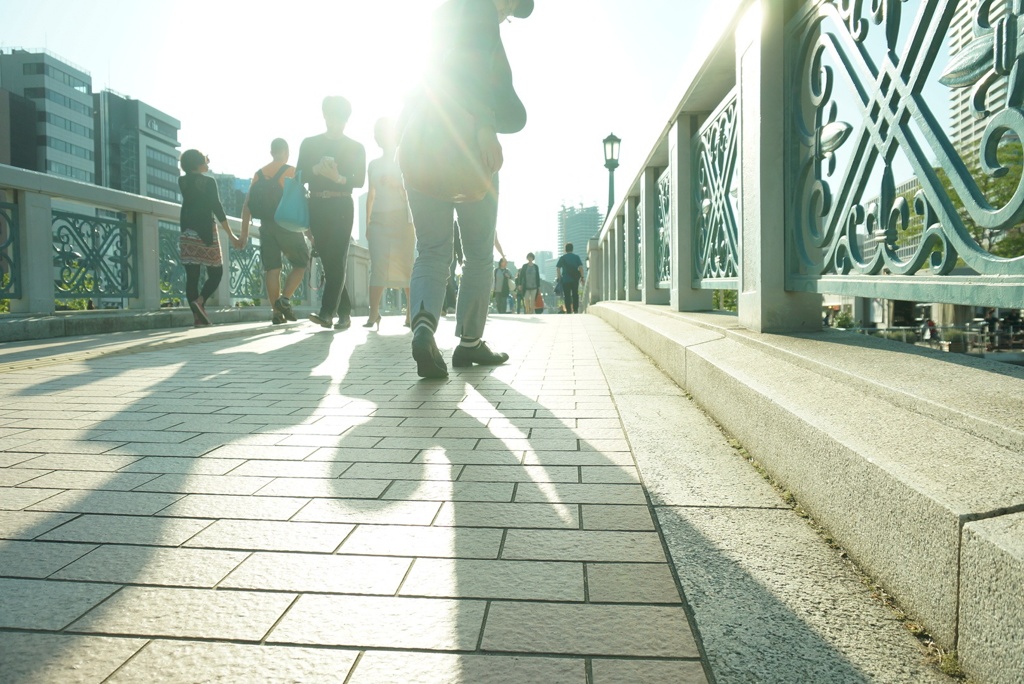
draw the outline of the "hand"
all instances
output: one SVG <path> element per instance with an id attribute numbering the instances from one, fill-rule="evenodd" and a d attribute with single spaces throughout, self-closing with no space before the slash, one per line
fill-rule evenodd
<path id="1" fill-rule="evenodd" d="M 238 236 L 233 235 L 232 233 L 231 238 L 231 242 L 234 248 L 240 250 L 244 248 L 246 241 L 244 241 Z"/>
<path id="2" fill-rule="evenodd" d="M 492 127 L 488 126 L 484 126 L 479 129 L 477 134 L 478 142 L 481 152 L 481 160 L 485 170 L 492 174 L 497 173 L 503 165 L 503 153 L 501 145 L 498 141 L 496 133 Z"/>

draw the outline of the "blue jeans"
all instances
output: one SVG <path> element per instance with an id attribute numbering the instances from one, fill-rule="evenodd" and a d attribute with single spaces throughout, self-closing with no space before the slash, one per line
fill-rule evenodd
<path id="1" fill-rule="evenodd" d="M 408 195 L 415 226 L 417 242 L 417 253 L 412 272 L 410 312 L 413 318 L 422 312 L 430 315 L 436 323 L 442 312 L 454 246 L 454 221 L 457 214 L 465 262 L 456 305 L 456 335 L 468 339 L 477 339 L 483 336 L 491 293 L 495 231 L 498 203 L 497 194 L 490 194 L 479 202 L 458 204 L 436 199 L 409 188 Z"/>

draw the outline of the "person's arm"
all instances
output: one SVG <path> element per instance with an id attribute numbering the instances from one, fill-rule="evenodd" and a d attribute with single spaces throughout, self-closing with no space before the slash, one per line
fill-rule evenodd
<path id="1" fill-rule="evenodd" d="M 365 153 L 365 149 L 360 143 L 353 143 L 354 151 L 354 167 L 350 176 L 346 178 L 346 183 L 351 190 L 363 187 L 366 182 L 367 174 L 367 166 Z"/>
<path id="2" fill-rule="evenodd" d="M 497 233 L 495 233 L 494 243 L 494 247 L 500 256 L 500 257 L 505 258 L 505 254 L 498 238 Z"/>
<path id="3" fill-rule="evenodd" d="M 259 179 L 258 173 L 253 176 L 250 186 L 250 192 L 247 192 L 242 209 L 242 217 L 241 234 L 239 240 L 243 246 L 247 243 L 249 234 L 249 229 L 252 218 L 251 212 L 249 208 L 249 203 L 251 188 Z"/>
<path id="4" fill-rule="evenodd" d="M 219 223 L 221 228 L 229 235 L 232 246 L 236 248 L 241 249 L 243 245 L 231 228 L 219 197 L 219 192 L 215 181 L 211 178 L 207 178 L 208 181 L 207 186 L 213 213 Z"/>
<path id="5" fill-rule="evenodd" d="M 370 167 L 369 180 L 366 204 L 366 236 L 368 240 L 370 236 L 370 227 L 372 220 L 373 207 L 375 202 L 375 198 L 377 190 L 377 185 L 380 181 L 380 177 L 374 173 L 374 163 L 371 162 Z"/>
<path id="6" fill-rule="evenodd" d="M 310 139 L 305 139 L 301 144 L 297 162 L 296 163 L 296 174 L 301 174 L 302 183 L 307 186 L 314 175 L 312 166 L 320 160 L 312 158 L 313 153 L 311 149 Z"/>

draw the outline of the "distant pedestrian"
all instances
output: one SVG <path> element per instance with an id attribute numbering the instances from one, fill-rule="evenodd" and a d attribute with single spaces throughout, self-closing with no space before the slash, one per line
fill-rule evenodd
<path id="1" fill-rule="evenodd" d="M 527 254 L 527 263 L 520 268 L 517 274 L 517 289 L 520 293 L 526 314 L 531 314 L 535 313 L 535 302 L 540 286 L 540 276 L 539 267 L 534 262 L 536 256 L 532 252 Z"/>
<path id="2" fill-rule="evenodd" d="M 218 224 L 229 236 L 233 246 L 242 247 L 242 242 L 232 231 L 220 200 L 215 179 L 203 175 L 209 171 L 209 157 L 195 148 L 181 153 L 180 166 L 184 174 L 178 180 L 182 195 L 180 214 L 180 260 L 186 272 L 186 296 L 197 327 L 210 325 L 211 321 L 205 309 L 205 304 L 216 291 L 223 275 L 223 264 L 220 244 L 216 228 Z M 206 280 L 201 291 L 198 284 L 204 267 L 206 271 Z"/>
<path id="3" fill-rule="evenodd" d="M 505 314 L 508 310 L 509 295 L 512 289 L 513 279 L 507 265 L 507 261 L 503 256 L 499 261 L 498 266 L 494 269 L 493 276 L 492 292 L 498 314 Z"/>
<path id="4" fill-rule="evenodd" d="M 375 124 L 375 140 L 382 150 L 382 156 L 370 162 L 368 171 L 369 189 L 367 196 L 367 238 L 370 250 L 370 309 L 366 327 L 379 326 L 381 318 L 379 311 L 380 301 L 385 288 L 404 289 L 408 303 L 415 242 L 415 235 L 401 173 L 396 157 L 397 143 L 394 120 L 382 118 Z M 406 325 L 410 323 L 407 310 Z"/>
<path id="5" fill-rule="evenodd" d="M 310 315 L 310 319 L 324 328 L 331 328 L 336 313 L 339 319 L 334 329 L 347 329 L 351 324 L 351 302 L 345 287 L 348 255 L 354 218 L 353 190 L 364 186 L 366 175 L 365 151 L 363 146 L 345 135 L 345 129 L 352 111 L 350 103 L 341 96 L 328 96 L 323 100 L 322 111 L 327 129 L 325 133 L 305 139 L 301 144 L 297 165 L 303 183 L 309 186 L 310 229 L 325 272 L 325 279 L 319 312 Z"/>
<path id="6" fill-rule="evenodd" d="M 533 12 L 534 0 L 448 0 L 435 11 L 435 35 L 422 89 L 410 101 L 405 117 L 410 125 L 404 134 L 416 140 L 416 133 L 431 129 L 423 121 L 437 121 L 430 114 L 438 108 L 457 112 L 471 130 L 459 128 L 457 149 L 474 150 L 467 164 L 474 170 L 473 187 L 482 174 L 491 180 L 482 199 L 457 203 L 454 196 L 430 195 L 431 178 L 452 181 L 460 178 L 465 165 L 458 159 L 442 160 L 430 169 L 428 154 L 401 156 L 418 240 L 412 283 L 413 340 L 411 349 L 420 377 L 444 378 L 449 372 L 433 337 L 444 301 L 445 281 L 453 249 L 453 217 L 457 214 L 466 261 L 458 294 L 455 332 L 461 339 L 451 358 L 453 367 L 494 366 L 507 362 L 508 354 L 492 352 L 482 338 L 486 323 L 498 203 L 498 172 L 504 160 L 497 134 L 517 133 L 526 126 L 526 110 L 514 89 L 511 70 L 499 31 L 506 18 L 526 18 Z M 408 169 L 428 169 L 420 188 L 411 183 Z"/>
<path id="7" fill-rule="evenodd" d="M 303 234 L 284 229 L 275 222 L 274 215 L 282 196 L 284 179 L 294 177 L 295 169 L 287 163 L 290 156 L 289 146 L 283 138 L 276 138 L 271 144 L 272 161 L 255 173 L 242 209 L 241 241 L 244 245 L 248 238 L 250 221 L 254 218 L 260 221 L 260 256 L 265 275 L 265 285 L 268 299 L 272 307 L 272 324 L 279 324 L 296 319 L 290 300 L 301 283 L 309 263 L 309 249 Z M 281 286 L 282 255 L 286 257 L 292 268 L 286 279 L 283 290 Z"/>
<path id="8" fill-rule="evenodd" d="M 565 243 L 565 253 L 561 256 L 556 264 L 558 275 L 563 291 L 565 311 L 569 313 L 579 313 L 579 288 L 584 279 L 584 270 L 581 258 L 573 253 L 574 245 L 570 243 Z"/>

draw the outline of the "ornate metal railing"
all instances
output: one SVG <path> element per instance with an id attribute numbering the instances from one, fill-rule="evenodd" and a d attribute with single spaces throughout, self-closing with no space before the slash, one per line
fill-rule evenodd
<path id="1" fill-rule="evenodd" d="M 230 271 L 230 291 L 232 297 L 246 299 L 259 299 L 264 297 L 264 275 L 258 240 L 250 240 L 241 250 L 231 248 Z"/>
<path id="2" fill-rule="evenodd" d="M 993 286 L 984 295 L 985 304 L 1020 307 L 1019 291 L 1024 282 L 1024 258 L 1012 247 L 1024 221 L 1024 177 L 1021 173 L 1020 141 L 1024 134 L 1024 75 L 1018 25 L 1024 18 L 1024 6 L 1017 1 L 997 19 L 994 2 L 969 3 L 952 0 L 881 0 L 870 4 L 844 0 L 808 2 L 787 28 L 786 44 L 793 50 L 787 91 L 795 94 L 789 108 L 790 236 L 787 288 L 804 291 L 917 300 L 969 304 L 977 299 L 980 284 Z M 940 121 L 952 98 L 954 109 L 969 110 L 978 126 L 960 126 L 954 135 Z M 947 39 L 953 40 L 952 26 L 970 24 L 974 36 L 947 58 Z"/>
<path id="3" fill-rule="evenodd" d="M 0 202 L 0 298 L 19 298 L 21 294 L 21 279 L 20 275 L 21 263 L 19 251 L 19 221 L 18 208 L 16 204 Z"/>
<path id="4" fill-rule="evenodd" d="M 86 297 L 130 298 L 138 296 L 138 258 L 135 235 L 136 225 L 125 221 L 53 210 L 52 217 L 56 295 L 58 299 Z"/>
<path id="5" fill-rule="evenodd" d="M 167 221 L 161 220 L 158 222 L 159 230 L 160 286 L 162 303 L 168 304 L 172 303 L 181 304 L 186 300 L 185 287 L 186 277 L 184 268 L 180 262 L 180 246 L 179 242 L 180 230 L 178 224 Z"/>
<path id="6" fill-rule="evenodd" d="M 710 117 L 692 141 L 693 159 L 693 231 L 696 286 L 709 288 L 738 289 L 739 237 L 740 210 L 739 201 L 737 96 L 735 89 Z"/>
<path id="7" fill-rule="evenodd" d="M 655 219 L 655 276 L 658 289 L 667 289 L 671 287 L 672 271 L 671 261 L 672 257 L 672 208 L 671 204 L 672 184 L 672 175 L 670 167 L 664 171 L 660 176 L 657 183 L 657 197 Z"/>

